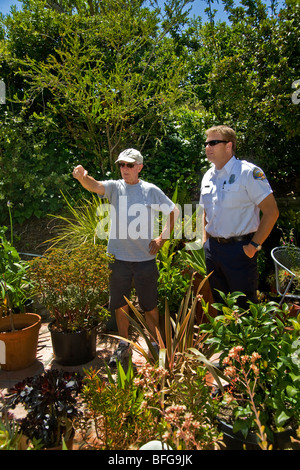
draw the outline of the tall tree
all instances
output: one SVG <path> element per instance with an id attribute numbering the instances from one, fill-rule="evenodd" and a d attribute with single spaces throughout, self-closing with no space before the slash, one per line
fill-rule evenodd
<path id="1" fill-rule="evenodd" d="M 198 41 L 202 44 L 191 58 L 199 70 L 198 76 L 193 74 L 195 88 L 207 111 L 211 112 L 211 123 L 226 123 L 236 128 L 240 137 L 239 156 L 262 165 L 274 185 L 282 191 L 285 182 L 297 177 L 300 169 L 298 156 L 300 149 L 300 106 L 295 105 L 291 99 L 293 91 L 292 85 L 300 76 L 300 25 L 299 20 L 300 6 L 296 3 L 287 4 L 278 12 L 273 1 L 271 11 L 261 0 L 242 0 L 237 8 L 232 0 L 223 0 L 229 19 L 229 24 L 210 22 L 197 30 Z"/>
<path id="2" fill-rule="evenodd" d="M 6 34 L 2 42 L 3 59 L 2 64 L 9 91 L 8 105 L 0 110 L 3 116 L 0 128 L 0 166 L 3 177 L 0 189 L 0 201 L 10 194 L 16 203 L 15 213 L 28 217 L 33 213 L 39 216 L 41 203 L 52 212 L 56 210 L 60 186 L 65 190 L 73 184 L 70 177 L 71 168 L 79 159 L 93 170 L 100 169 L 102 177 L 115 168 L 114 161 L 119 151 L 126 146 L 135 146 L 142 149 L 148 138 L 162 135 L 162 127 L 165 117 L 182 99 L 184 92 L 183 84 L 186 71 L 184 55 L 176 55 L 176 35 L 186 19 L 181 9 L 190 0 L 168 0 L 164 14 L 157 8 L 145 8 L 143 0 L 24 0 L 22 10 L 14 12 L 3 20 Z"/>
<path id="3" fill-rule="evenodd" d="M 49 97 L 45 106 L 40 102 L 40 113 L 50 117 L 57 116 L 65 123 L 62 129 L 70 136 L 72 144 L 94 155 L 103 172 L 107 170 L 107 157 L 111 171 L 117 153 L 127 145 L 135 145 L 142 149 L 148 137 L 163 118 L 182 98 L 184 91 L 181 86 L 186 72 L 184 56 L 176 56 L 173 40 L 167 34 L 176 22 L 177 18 L 164 22 L 164 29 L 160 28 L 157 11 L 142 7 L 143 0 L 104 0 L 87 3 L 93 6 L 93 16 L 82 16 L 82 9 L 86 2 L 75 2 L 78 13 L 74 15 L 58 14 L 64 16 L 64 21 L 60 23 L 59 32 L 60 41 L 53 54 L 49 54 L 43 61 L 27 55 L 20 63 L 23 75 L 27 80 L 29 85 L 24 99 L 36 100 L 42 92 Z"/>

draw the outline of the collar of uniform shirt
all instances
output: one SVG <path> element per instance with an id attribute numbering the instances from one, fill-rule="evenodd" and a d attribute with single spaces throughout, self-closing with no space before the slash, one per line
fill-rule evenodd
<path id="1" fill-rule="evenodd" d="M 219 177 L 219 175 L 222 175 L 222 178 L 224 178 L 223 173 L 225 173 L 229 176 L 231 173 L 233 167 L 237 159 L 236 159 L 234 155 L 226 164 L 222 169 L 218 170 L 214 167 L 214 173 L 216 177 Z"/>

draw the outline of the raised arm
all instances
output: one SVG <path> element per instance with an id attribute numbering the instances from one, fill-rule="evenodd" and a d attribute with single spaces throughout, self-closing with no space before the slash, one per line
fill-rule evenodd
<path id="1" fill-rule="evenodd" d="M 104 195 L 105 191 L 104 185 L 99 181 L 96 181 L 93 177 L 89 176 L 87 170 L 86 170 L 80 165 L 79 165 L 74 168 L 73 173 L 73 177 L 79 181 L 83 187 L 89 191 L 102 195 Z"/>

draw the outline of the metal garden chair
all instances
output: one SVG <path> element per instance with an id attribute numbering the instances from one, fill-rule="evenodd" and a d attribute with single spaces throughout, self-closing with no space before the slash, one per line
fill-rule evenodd
<path id="1" fill-rule="evenodd" d="M 281 297 L 279 304 L 281 306 L 283 302 L 285 297 L 287 297 L 299 300 L 300 298 L 300 293 L 293 291 L 293 281 L 299 279 L 300 263 L 300 248 L 296 247 L 284 246 L 279 247 L 272 248 L 271 255 L 275 264 L 275 268 L 276 288 L 277 292 Z M 287 273 L 287 285 L 281 282 L 279 274 L 282 269 L 283 273 Z M 300 279 L 299 284 L 300 286 Z"/>

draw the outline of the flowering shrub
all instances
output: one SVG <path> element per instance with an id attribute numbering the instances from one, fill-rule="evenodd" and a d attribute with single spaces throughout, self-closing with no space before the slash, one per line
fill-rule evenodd
<path id="1" fill-rule="evenodd" d="M 227 393 L 224 394 L 223 399 L 226 409 L 232 407 L 232 411 L 234 423 L 233 428 L 233 432 L 241 431 L 247 435 L 249 429 L 253 428 L 254 423 L 258 426 L 260 443 L 261 447 L 266 449 L 268 448 L 267 437 L 259 417 L 260 413 L 257 408 L 255 397 L 256 386 L 259 379 L 260 372 L 258 362 L 261 357 L 258 353 L 253 352 L 251 356 L 247 355 L 241 355 L 244 349 L 240 346 L 236 346 L 230 350 L 228 356 L 224 358 L 223 365 L 226 366 L 224 372 L 231 380 Z M 222 407 L 220 410 L 220 417 L 222 414 Z"/>
<path id="2" fill-rule="evenodd" d="M 277 303 L 271 302 L 261 305 L 249 304 L 249 310 L 244 310 L 236 306 L 237 292 L 223 298 L 228 305 L 215 305 L 223 313 L 215 318 L 210 318 L 210 324 L 202 325 L 202 330 L 210 334 L 208 342 L 215 347 L 215 351 L 220 353 L 220 365 L 226 367 L 230 385 L 229 389 L 232 393 L 230 401 L 230 407 L 232 411 L 234 430 L 241 430 L 246 437 L 250 429 L 256 426 L 256 418 L 253 405 L 259 413 L 260 424 L 265 427 L 268 440 L 274 441 L 274 431 L 280 431 L 291 425 L 296 427 L 300 416 L 300 342 L 299 338 L 300 326 L 300 315 L 297 319 L 288 317 L 288 305 L 283 305 L 280 310 Z"/>
<path id="3" fill-rule="evenodd" d="M 164 400 L 161 404 L 161 426 L 164 431 L 162 435 L 162 440 L 174 449 L 181 450 L 211 450 L 220 448 L 221 442 L 221 436 L 217 428 L 216 421 L 216 417 L 218 410 L 218 404 L 210 395 L 211 390 L 207 385 L 205 380 L 206 372 L 205 367 L 199 366 L 189 358 L 181 363 L 180 369 L 170 372 L 166 378 Z"/>
<path id="4" fill-rule="evenodd" d="M 101 245 L 84 244 L 69 252 L 63 249 L 53 249 L 40 258 L 31 261 L 28 274 L 35 287 L 34 291 L 56 321 L 56 326 L 64 330 L 71 331 L 89 327 L 99 323 L 107 318 L 108 312 L 106 308 L 109 296 L 109 277 L 110 271 L 108 267 L 109 258 L 106 254 L 106 249 Z"/>
<path id="5" fill-rule="evenodd" d="M 147 363 L 139 369 L 136 377 L 127 372 L 126 380 L 122 369 L 119 365 L 119 376 L 116 382 L 111 380 L 109 384 L 103 383 L 94 370 L 90 371 L 84 380 L 83 396 L 94 422 L 97 433 L 99 448 L 112 450 L 123 449 L 135 449 L 152 440 L 159 440 L 169 445 L 172 449 L 187 450 L 213 449 L 217 447 L 221 439 L 215 421 L 217 403 L 210 395 L 210 391 L 205 382 L 205 369 L 199 366 L 194 368 L 186 362 L 186 367 L 182 367 L 180 372 L 173 373 L 162 367 L 157 367 Z"/>

